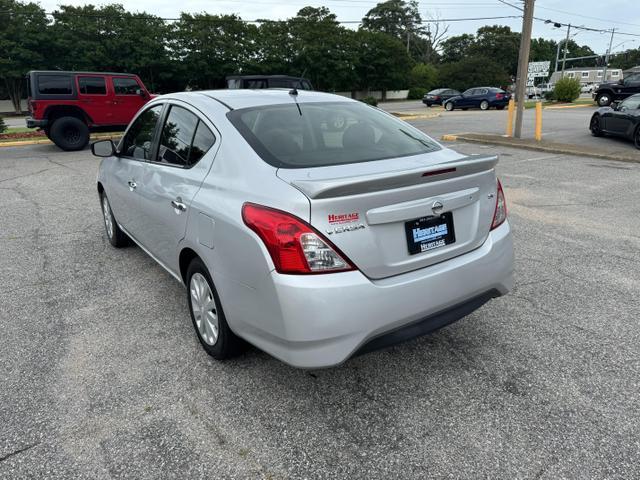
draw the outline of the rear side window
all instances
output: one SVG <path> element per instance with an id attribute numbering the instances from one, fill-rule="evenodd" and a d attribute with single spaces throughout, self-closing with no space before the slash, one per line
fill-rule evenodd
<path id="1" fill-rule="evenodd" d="M 38 92 L 43 95 L 72 95 L 72 76 L 56 75 L 38 75 Z"/>
<path id="2" fill-rule="evenodd" d="M 131 78 L 113 78 L 114 91 L 116 95 L 136 95 L 141 88 L 135 79 Z"/>
<path id="3" fill-rule="evenodd" d="M 295 168 L 319 167 L 340 164 L 365 162 L 420 154 L 442 149 L 437 143 L 424 134 L 392 116 L 360 102 L 334 102 L 300 103 L 298 108 L 293 101 L 290 103 L 234 110 L 226 114 L 231 122 L 263 160 L 276 167 Z"/>
<path id="4" fill-rule="evenodd" d="M 215 142 L 215 138 L 212 133 L 195 114 L 181 107 L 173 105 L 169 113 L 163 127 L 160 141 L 157 162 L 184 167 L 189 167 L 195 165 L 211 147 Z"/>
<path id="5" fill-rule="evenodd" d="M 104 77 L 79 77 L 78 82 L 80 93 L 86 95 L 106 95 L 106 83 Z"/>
<path id="6" fill-rule="evenodd" d="M 152 151 L 154 132 L 162 111 L 162 105 L 157 105 L 146 110 L 136 119 L 127 132 L 123 140 L 121 151 L 123 155 L 143 160 L 150 160 Z"/>

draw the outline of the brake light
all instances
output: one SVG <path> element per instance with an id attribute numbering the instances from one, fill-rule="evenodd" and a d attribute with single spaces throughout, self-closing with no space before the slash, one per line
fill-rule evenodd
<path id="1" fill-rule="evenodd" d="M 440 98 L 440 96 L 435 96 L 434 98 L 435 100 L 439 100 Z"/>
<path id="2" fill-rule="evenodd" d="M 504 98 L 504 94 L 502 93 L 496 93 L 496 100 L 503 100 Z"/>
<path id="3" fill-rule="evenodd" d="M 503 224 L 507 217 L 507 208 L 506 201 L 501 183 L 498 179 L 497 182 L 497 187 L 496 202 L 491 229 L 492 230 Z"/>
<path id="4" fill-rule="evenodd" d="M 291 214 L 286 212 L 251 203 L 244 203 L 242 210 L 242 215 L 244 223 L 259 236 L 267 248 L 274 264 L 277 272 L 287 274 L 307 274 L 330 273 L 355 270 L 353 264 L 328 240 L 307 223 Z"/>

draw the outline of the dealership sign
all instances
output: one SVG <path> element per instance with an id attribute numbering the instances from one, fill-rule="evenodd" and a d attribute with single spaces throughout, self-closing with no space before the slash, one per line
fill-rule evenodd
<path id="1" fill-rule="evenodd" d="M 541 61 L 539 62 L 530 62 L 528 65 L 527 86 L 533 86 L 536 78 L 543 77 L 547 77 L 549 74 L 550 65 L 550 61 Z"/>

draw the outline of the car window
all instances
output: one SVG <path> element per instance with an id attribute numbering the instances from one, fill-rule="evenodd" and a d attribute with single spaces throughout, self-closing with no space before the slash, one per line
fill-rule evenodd
<path id="1" fill-rule="evenodd" d="M 359 102 L 319 102 L 295 104 L 290 103 L 240 109 L 227 112 L 227 117 L 259 156 L 266 162 L 277 167 L 297 168 L 318 167 L 340 164 L 364 162 L 415 155 L 440 150 L 440 146 L 428 136 L 390 115 Z"/>
<path id="2" fill-rule="evenodd" d="M 640 95 L 634 95 L 624 100 L 620 105 L 620 109 L 623 110 L 633 110 L 640 109 Z"/>
<path id="3" fill-rule="evenodd" d="M 136 80 L 132 78 L 116 78 L 111 79 L 113 80 L 114 90 L 116 95 L 136 95 L 141 88 Z"/>
<path id="4" fill-rule="evenodd" d="M 63 75 L 38 75 L 38 93 L 45 95 L 72 95 L 72 77 Z"/>
<path id="5" fill-rule="evenodd" d="M 202 158 L 215 142 L 215 137 L 209 128 L 193 113 L 186 109 L 173 105 L 170 110 L 162 130 L 157 162 L 185 167 L 194 165 Z"/>
<path id="6" fill-rule="evenodd" d="M 474 94 L 475 90 L 476 89 L 469 89 L 464 92 L 463 91 L 463 95 L 468 96 L 470 96 Z"/>
<path id="7" fill-rule="evenodd" d="M 267 84 L 265 79 L 248 79 L 250 80 L 245 80 L 245 88 L 250 89 L 262 89 L 267 88 Z"/>
<path id="8" fill-rule="evenodd" d="M 90 94 L 95 95 L 106 95 L 106 83 L 104 77 L 79 77 L 78 82 L 80 93 L 86 95 Z"/>
<path id="9" fill-rule="evenodd" d="M 138 116 L 128 130 L 122 142 L 122 146 L 120 150 L 122 155 L 143 160 L 150 160 L 151 156 L 154 134 L 162 109 L 162 105 L 157 105 L 148 109 Z"/>

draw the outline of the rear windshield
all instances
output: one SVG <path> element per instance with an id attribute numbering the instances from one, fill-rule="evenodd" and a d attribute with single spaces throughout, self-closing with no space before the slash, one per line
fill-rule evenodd
<path id="1" fill-rule="evenodd" d="M 340 102 L 300 103 L 298 108 L 292 99 L 291 103 L 233 110 L 227 114 L 231 122 L 263 160 L 276 167 L 295 168 L 304 168 L 363 162 L 415 155 L 440 150 L 440 146 L 429 137 L 392 116 L 377 109 L 360 102 Z"/>

